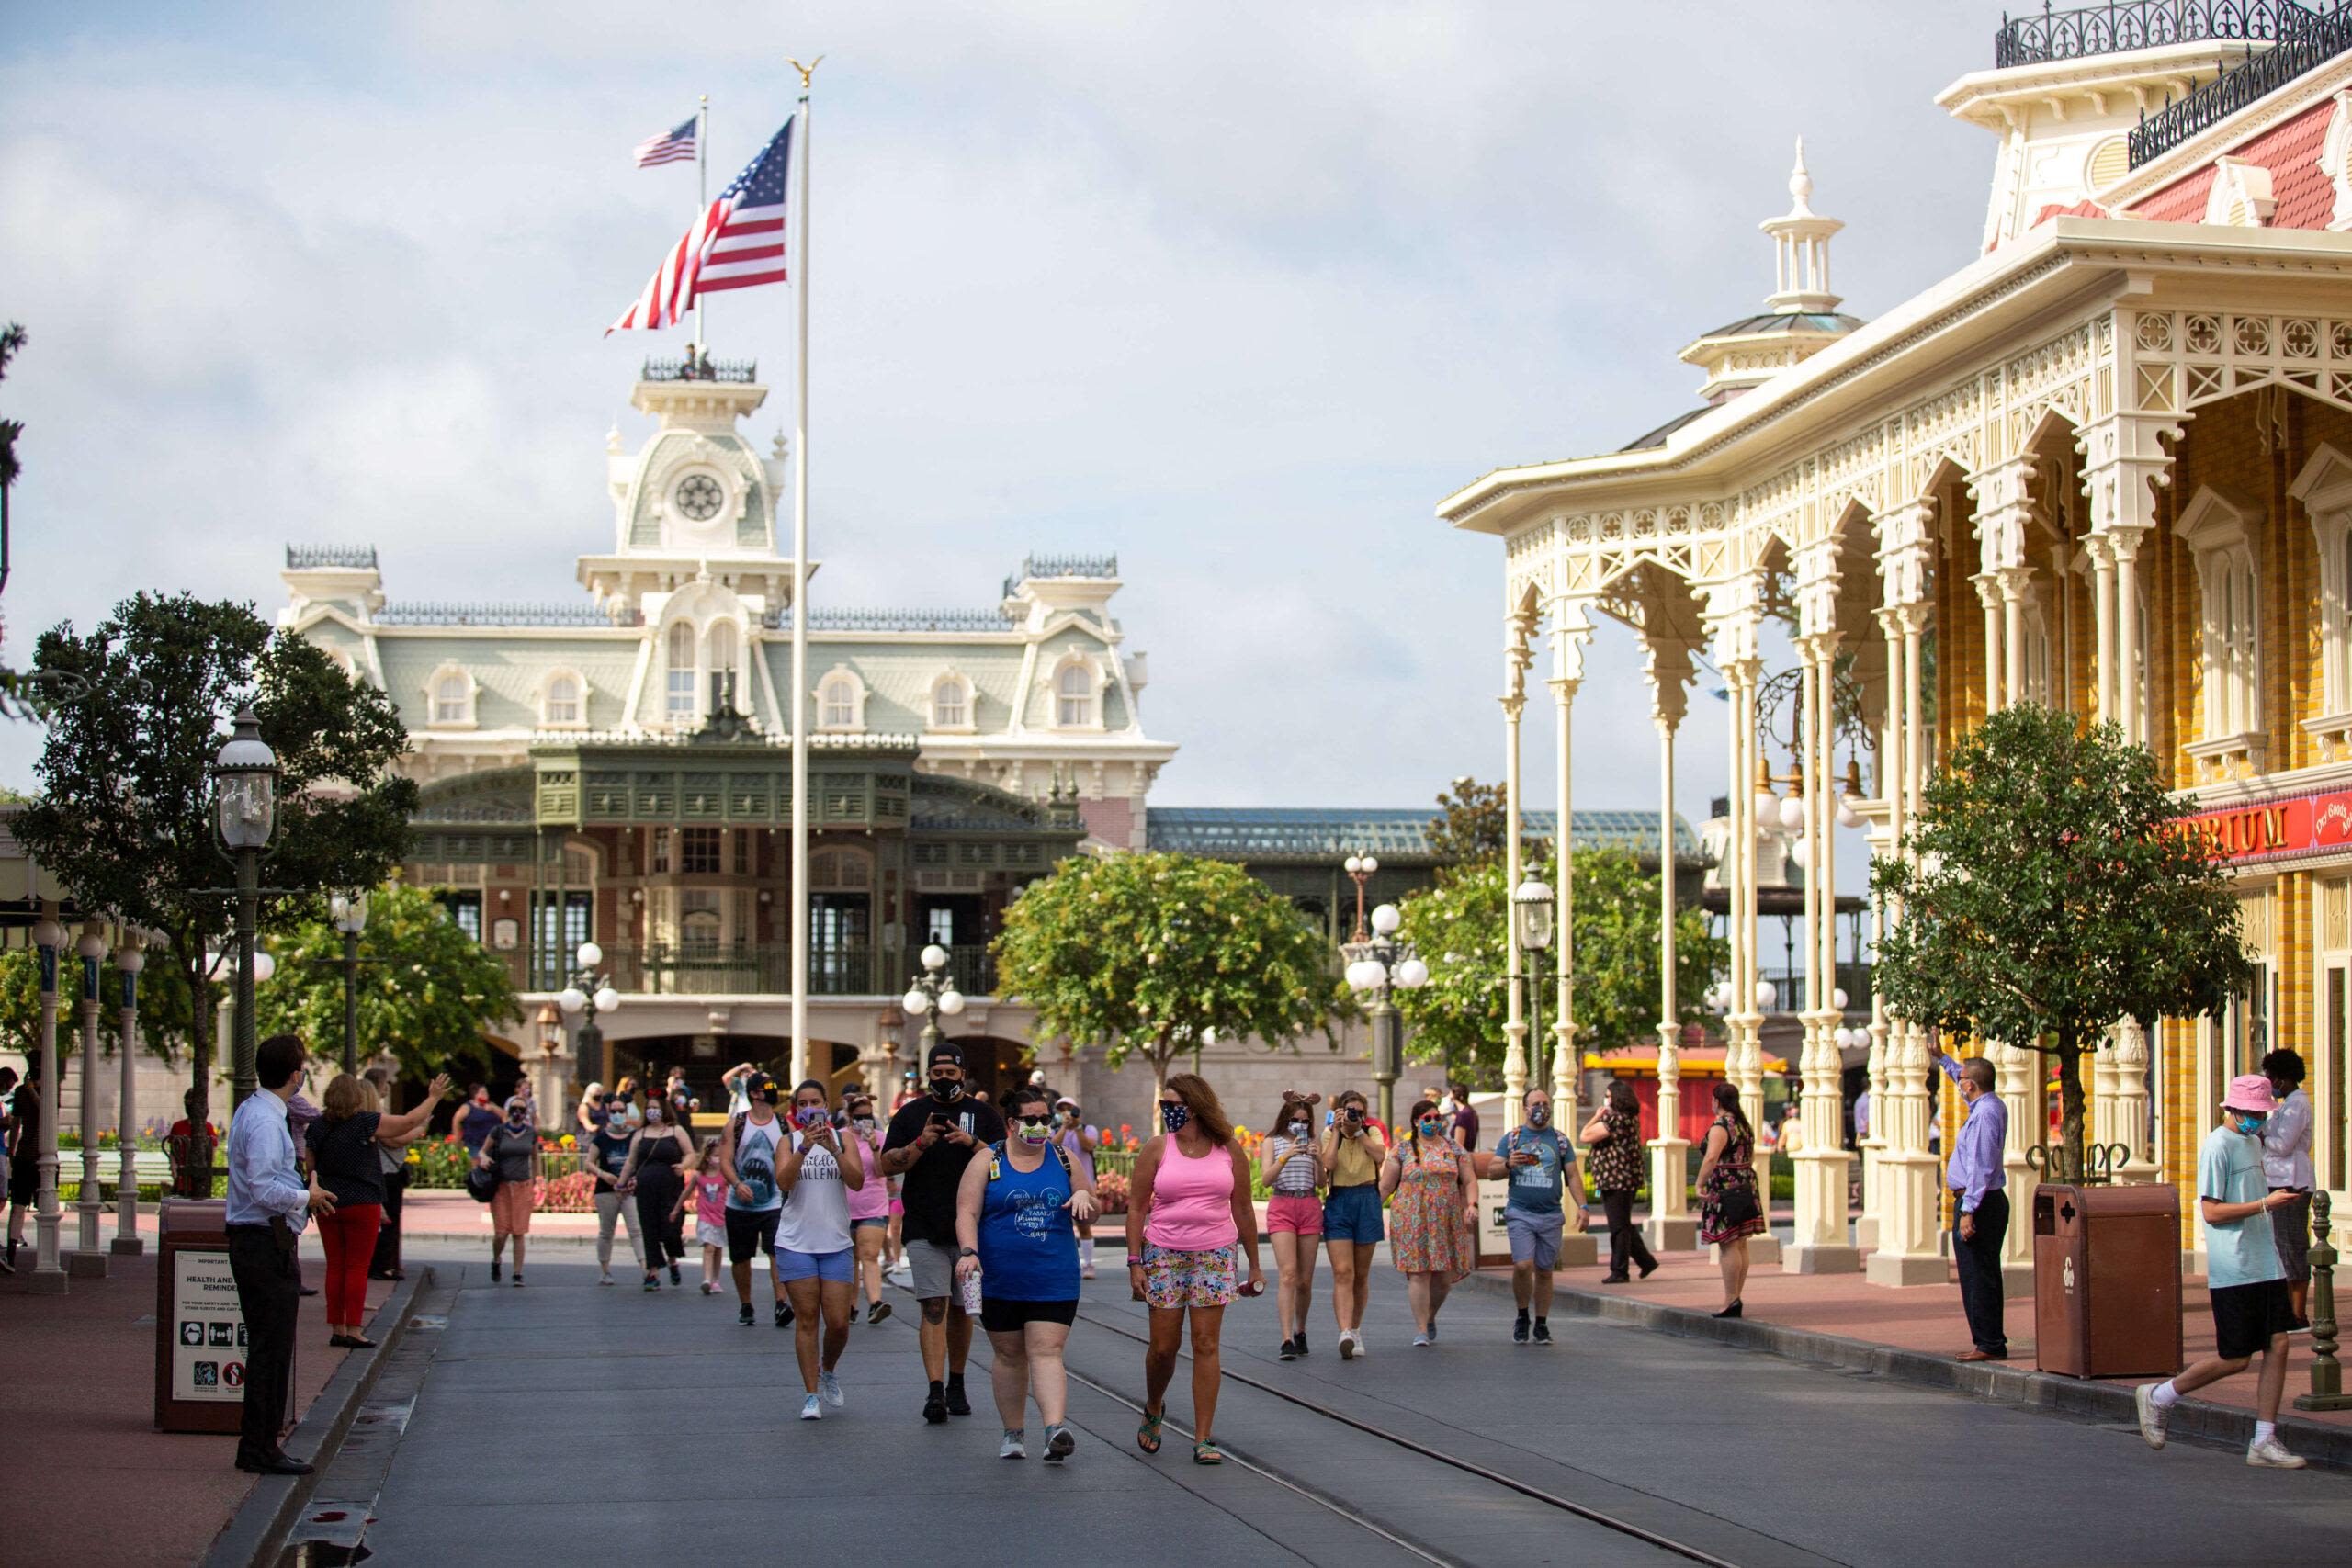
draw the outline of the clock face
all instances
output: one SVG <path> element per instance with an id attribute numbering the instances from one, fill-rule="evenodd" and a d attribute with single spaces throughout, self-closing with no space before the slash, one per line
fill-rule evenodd
<path id="1" fill-rule="evenodd" d="M 719 483 L 707 474 L 693 474 L 682 480 L 674 491 L 673 502 L 679 513 L 687 519 L 697 523 L 707 522 L 718 514 L 723 503 L 724 492 Z"/>

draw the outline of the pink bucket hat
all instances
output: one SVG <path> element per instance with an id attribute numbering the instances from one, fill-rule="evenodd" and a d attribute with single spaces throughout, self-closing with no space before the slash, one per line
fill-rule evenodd
<path id="1" fill-rule="evenodd" d="M 2224 1108 L 2248 1111 L 2271 1112 L 2277 1110 L 2277 1101 L 2269 1079 L 2258 1074 L 2238 1076 L 2233 1079 L 2223 1101 Z"/>

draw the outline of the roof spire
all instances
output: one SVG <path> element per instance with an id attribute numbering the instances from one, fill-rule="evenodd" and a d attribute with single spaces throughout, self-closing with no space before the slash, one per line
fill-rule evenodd
<path id="1" fill-rule="evenodd" d="M 1776 242 L 1776 289 L 1766 301 L 1773 310 L 1783 313 L 1826 314 L 1835 312 L 1841 298 L 1831 291 L 1828 255 L 1829 239 L 1844 226 L 1839 220 L 1814 213 L 1809 205 L 1814 187 L 1800 136 L 1796 141 L 1795 161 L 1787 184 L 1792 205 L 1789 213 L 1765 221 L 1760 227 Z"/>
<path id="2" fill-rule="evenodd" d="M 1795 141 L 1795 163 L 1787 185 L 1793 203 L 1790 217 L 1804 217 L 1812 216 L 1808 204 L 1813 189 L 1812 180 L 1804 162 L 1803 139 L 1800 134 Z"/>

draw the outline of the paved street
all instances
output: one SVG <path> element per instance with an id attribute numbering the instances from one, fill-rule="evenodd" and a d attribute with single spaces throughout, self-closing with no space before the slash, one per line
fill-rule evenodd
<path id="1" fill-rule="evenodd" d="M 972 1378 L 976 1415 L 940 1430 L 922 1425 L 910 1303 L 886 1325 L 855 1330 L 842 1371 L 851 1404 L 819 1425 L 799 1422 L 788 1332 L 735 1325 L 731 1299 L 596 1288 L 584 1248 L 551 1247 L 532 1259 L 529 1288 L 491 1287 L 480 1251 L 446 1246 L 414 1248 L 412 1263 L 437 1259 L 445 1290 L 418 1303 L 448 1325 L 414 1332 L 373 1396 L 380 1410 L 413 1403 L 398 1440 L 370 1439 L 327 1473 L 319 1498 L 374 1503 L 370 1562 L 407 1564 L 478 1548 L 504 1563 L 578 1561 L 587 1531 L 614 1545 L 683 1529 L 702 1552 L 764 1554 L 803 1529 L 848 1534 L 885 1560 L 937 1549 L 989 1562 L 1034 1555 L 1046 1537 L 1095 1562 L 1216 1562 L 1650 1563 L 1689 1559 L 1569 1511 L 1579 1506 L 1716 1560 L 1742 1564 L 2066 1562 L 2209 1563 L 2245 1560 L 2255 1538 L 2268 1562 L 2340 1562 L 2352 1529 L 2352 1483 L 2338 1472 L 2256 1472 L 2233 1454 L 2180 1444 L 2153 1455 L 2133 1434 L 1572 1317 L 1550 1350 L 1510 1344 L 1507 1302 L 1464 1292 L 1447 1307 L 1437 1349 L 1412 1350 L 1400 1283 L 1385 1268 L 1376 1279 L 1368 1360 L 1340 1363 L 1324 1315 L 1306 1361 L 1275 1361 L 1271 1298 L 1236 1307 L 1227 1370 L 1266 1388 L 1228 1383 L 1217 1429 L 1234 1461 L 1212 1471 L 1190 1464 L 1181 1371 L 1164 1452 L 1147 1460 L 1132 1445 L 1142 1314 L 1114 1280 L 1097 1281 L 1070 1348 L 1072 1410 L 1083 1445 L 1065 1468 L 999 1461 L 984 1374 Z M 1436 1450 L 1484 1476 L 1342 1423 L 1336 1416 Z"/>

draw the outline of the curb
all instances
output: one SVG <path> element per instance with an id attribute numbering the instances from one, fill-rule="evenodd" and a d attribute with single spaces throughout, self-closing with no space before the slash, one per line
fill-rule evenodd
<path id="1" fill-rule="evenodd" d="M 1995 1363 L 1962 1363 L 1943 1356 L 1748 1319 L 1718 1320 L 1702 1312 L 1555 1286 L 1553 1307 L 1656 1332 L 1771 1354 L 1794 1361 L 1866 1372 L 1996 1404 L 2136 1427 L 2137 1415 L 2132 1388 Z M 2170 1438 L 2242 1450 L 2253 1440 L 2253 1412 L 2185 1397 L 2174 1409 L 2167 1427 Z M 2277 1424 L 2282 1441 L 2314 1466 L 2352 1471 L 2352 1428 L 2300 1419 L 2291 1415 L 2291 1390 Z M 1474 1272 L 1464 1283 L 1483 1293 L 1511 1297 L 1510 1279 Z"/>
<path id="2" fill-rule="evenodd" d="M 250 1493 L 200 1560 L 203 1568 L 246 1568 L 250 1564 L 274 1562 L 288 1533 L 300 1519 L 328 1461 L 348 1430 L 384 1361 L 408 1329 L 413 1301 L 433 1274 L 429 1266 L 412 1271 L 384 1301 L 368 1325 L 379 1341 L 375 1350 L 348 1353 L 287 1440 L 288 1447 L 310 1454 L 313 1473 L 300 1476 L 258 1476 Z"/>

